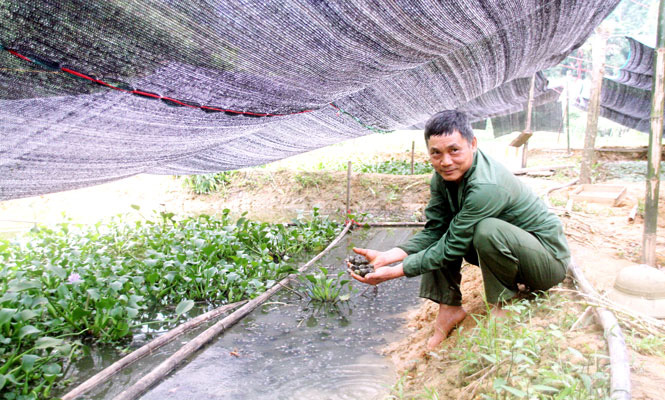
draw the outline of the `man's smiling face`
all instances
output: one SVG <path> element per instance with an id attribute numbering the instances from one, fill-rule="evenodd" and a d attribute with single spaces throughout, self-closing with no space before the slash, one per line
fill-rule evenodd
<path id="1" fill-rule="evenodd" d="M 470 143 L 461 135 L 459 131 L 455 130 L 451 135 L 432 135 L 427 141 L 427 145 L 431 163 L 436 172 L 446 181 L 455 182 L 459 183 L 468 169 L 470 168 L 473 162 L 473 157 L 477 147 L 477 141 L 475 137 Z"/>

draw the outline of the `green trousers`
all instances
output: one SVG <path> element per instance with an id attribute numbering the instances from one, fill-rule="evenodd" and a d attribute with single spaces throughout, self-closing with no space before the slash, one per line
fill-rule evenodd
<path id="1" fill-rule="evenodd" d="M 505 221 L 494 218 L 488 218 L 479 222 L 476 226 L 473 239 L 473 245 L 463 259 L 481 268 L 487 302 L 493 304 L 508 300 L 516 295 L 518 282 L 533 290 L 546 290 L 559 283 L 565 278 L 568 260 L 557 260 L 550 253 L 533 235 Z M 420 296 L 441 304 L 460 306 L 462 298 L 460 288 L 462 259 L 458 259 L 441 269 L 421 275 Z"/>

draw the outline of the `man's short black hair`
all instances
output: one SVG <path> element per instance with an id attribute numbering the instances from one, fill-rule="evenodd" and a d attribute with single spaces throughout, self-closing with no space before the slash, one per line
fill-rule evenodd
<path id="1" fill-rule="evenodd" d="M 447 136 L 452 134 L 456 130 L 460 132 L 461 136 L 471 143 L 474 137 L 473 131 L 465 113 L 454 110 L 444 110 L 435 114 L 427 121 L 424 132 L 426 141 L 428 141 L 431 136 L 446 135 Z"/>

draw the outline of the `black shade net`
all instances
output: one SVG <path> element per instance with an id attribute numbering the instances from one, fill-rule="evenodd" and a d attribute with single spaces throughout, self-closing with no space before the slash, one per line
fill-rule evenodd
<path id="1" fill-rule="evenodd" d="M 443 109 L 458 108 L 484 94 L 556 64 L 585 41 L 595 27 L 613 10 L 619 0 L 542 0 L 368 1 L 173 1 L 139 0 L 93 2 L 85 1 L 4 1 L 0 2 L 0 199 L 8 199 L 88 186 L 141 173 L 186 174 L 213 172 L 263 164 L 355 137 L 410 126 Z"/>
<path id="2" fill-rule="evenodd" d="M 478 121 L 475 121 L 471 123 L 472 129 L 477 130 L 486 130 L 487 128 L 487 119 L 482 119 Z"/>
<path id="3" fill-rule="evenodd" d="M 459 109 L 467 113 L 471 121 L 477 121 L 488 118 L 514 113 L 526 109 L 529 97 L 529 93 L 531 78 L 519 78 L 504 84 L 486 93 L 467 103 L 460 106 Z M 534 89 L 534 105 L 540 105 L 546 103 L 555 101 L 559 98 L 562 88 L 548 88 L 548 82 L 543 73 L 539 72 L 535 74 Z"/>
<path id="4" fill-rule="evenodd" d="M 535 106 L 532 112 L 531 131 L 538 131 L 561 132 L 563 128 L 562 103 L 557 101 Z M 527 113 L 524 111 L 514 113 L 492 118 L 493 133 L 495 138 L 518 131 L 523 131 L 526 126 L 526 117 Z"/>
<path id="5" fill-rule="evenodd" d="M 630 52 L 627 62 L 619 71 L 618 77 L 613 79 L 607 78 L 603 79 L 600 98 L 600 116 L 609 119 L 622 125 L 646 133 L 650 132 L 650 122 L 653 76 L 653 69 L 654 49 L 639 42 L 632 38 L 627 37 L 630 47 Z M 575 105 L 584 110 L 588 110 L 589 99 L 580 97 L 576 101 Z M 661 134 L 665 137 L 665 128 Z"/>

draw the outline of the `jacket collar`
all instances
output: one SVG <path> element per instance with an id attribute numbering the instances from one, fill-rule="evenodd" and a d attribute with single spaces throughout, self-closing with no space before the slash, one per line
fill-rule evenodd
<path id="1" fill-rule="evenodd" d="M 465 173 L 463 176 L 462 182 L 460 183 L 465 183 L 469 176 L 471 176 L 477 167 L 480 150 L 478 147 L 475 152 L 474 152 L 472 165 L 470 167 Z"/>

